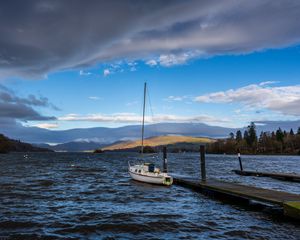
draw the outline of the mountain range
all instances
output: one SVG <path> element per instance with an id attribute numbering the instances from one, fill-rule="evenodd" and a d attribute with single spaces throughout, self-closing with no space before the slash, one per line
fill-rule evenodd
<path id="1" fill-rule="evenodd" d="M 32 143 L 57 143 L 55 144 L 73 142 L 97 142 L 100 144 L 113 142 L 123 140 L 134 140 L 140 138 L 141 134 L 141 125 L 130 125 L 116 128 L 108 128 L 104 127 L 72 129 L 68 130 L 50 130 L 33 127 L 25 127 L 14 129 L 13 131 L 4 129 L 0 131 L 6 135 L 13 138 Z M 231 131 L 235 131 L 237 129 L 216 126 L 212 126 L 202 123 L 159 123 L 157 124 L 145 125 L 145 138 L 156 136 L 167 135 L 171 134 L 187 136 L 193 136 L 197 137 L 199 136 L 215 138 L 227 136 Z"/>
<path id="2" fill-rule="evenodd" d="M 119 141 L 135 140 L 140 138 L 141 134 L 141 125 L 130 125 L 121 127 L 113 128 L 100 127 L 92 128 L 82 128 L 66 130 L 50 130 L 34 127 L 20 127 L 13 129 L 1 129 L 0 132 L 12 138 L 31 143 L 44 147 L 49 147 L 49 145 L 45 145 L 45 143 L 56 144 L 56 146 L 50 146 L 51 149 L 62 151 L 79 151 L 90 150 L 101 147 Z M 158 123 L 158 124 L 145 125 L 145 138 L 167 135 L 177 135 L 197 137 L 222 138 L 226 137 L 231 132 L 235 133 L 238 129 L 244 131 L 245 128 L 230 128 L 217 126 L 213 126 L 202 123 Z M 296 121 L 264 121 L 256 122 L 257 128 L 257 132 L 264 131 L 275 131 L 279 126 L 283 130 L 289 131 L 292 127 L 295 131 L 300 125 L 300 120 Z"/>

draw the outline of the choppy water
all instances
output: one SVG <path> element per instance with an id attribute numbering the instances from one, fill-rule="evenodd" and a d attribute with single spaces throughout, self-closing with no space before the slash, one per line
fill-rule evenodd
<path id="1" fill-rule="evenodd" d="M 0 155 L 0 237 L 9 237 L 13 239 L 55 239 L 59 238 L 76 239 L 80 238 L 87 239 L 300 239 L 300 225 L 296 223 L 283 221 L 268 214 L 256 211 L 246 211 L 241 206 L 229 205 L 209 198 L 198 193 L 178 186 L 164 187 L 148 185 L 131 180 L 127 172 L 127 161 L 137 156 L 133 154 L 100 154 L 96 155 L 83 153 L 30 153 L 26 159 L 21 153 L 16 154 Z M 280 181 L 266 178 L 244 177 L 233 174 L 231 170 L 238 167 L 238 162 L 235 156 L 207 155 L 207 175 L 211 177 L 248 184 L 271 189 L 300 193 L 300 184 Z M 243 161 L 245 169 L 291 172 L 300 174 L 300 157 L 262 156 L 244 156 Z M 195 176 L 199 175 L 199 165 L 198 154 L 170 154 L 168 158 L 170 172 L 183 175 L 191 174 Z"/>

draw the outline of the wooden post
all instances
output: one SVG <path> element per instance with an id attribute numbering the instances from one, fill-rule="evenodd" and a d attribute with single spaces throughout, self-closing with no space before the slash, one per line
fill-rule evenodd
<path id="1" fill-rule="evenodd" d="M 200 152 L 201 168 L 201 179 L 202 181 L 206 181 L 206 174 L 205 159 L 205 147 L 204 145 L 200 145 Z"/>
<path id="2" fill-rule="evenodd" d="M 163 172 L 166 173 L 167 173 L 168 169 L 167 168 L 167 149 L 165 145 L 163 148 Z"/>
<path id="3" fill-rule="evenodd" d="M 238 149 L 238 156 L 240 168 L 241 173 L 243 170 L 242 162 L 240 153 L 240 149 Z"/>

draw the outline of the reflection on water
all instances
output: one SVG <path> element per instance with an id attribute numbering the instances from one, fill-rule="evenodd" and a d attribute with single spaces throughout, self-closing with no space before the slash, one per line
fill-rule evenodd
<path id="1" fill-rule="evenodd" d="M 269 215 L 255 211 L 244 211 L 242 207 L 229 205 L 211 199 L 198 193 L 176 186 L 166 187 L 149 185 L 131 180 L 127 172 L 127 161 L 137 157 L 133 154 L 100 154 L 96 155 L 84 153 L 30 153 L 26 159 L 20 154 L 0 155 L 0 238 L 7 235 L 12 238 L 27 239 L 43 238 L 52 239 L 62 238 L 109 239 L 248 239 L 287 239 L 300 239 L 300 226 L 294 223 L 284 222 Z M 233 174 L 231 170 L 238 167 L 238 162 L 235 156 L 207 155 L 207 176 L 272 189 L 300 193 L 300 184 L 286 182 L 265 178 L 245 177 Z M 244 169 L 266 171 L 300 173 L 300 157 L 274 156 L 244 156 L 243 161 Z M 192 175 L 199 178 L 199 163 L 198 154 L 169 154 L 168 159 L 170 172 L 180 175 Z M 150 158 L 160 164 L 160 159 Z"/>

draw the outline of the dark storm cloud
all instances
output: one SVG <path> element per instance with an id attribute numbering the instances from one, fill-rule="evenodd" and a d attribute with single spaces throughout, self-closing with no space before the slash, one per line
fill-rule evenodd
<path id="1" fill-rule="evenodd" d="M 17 97 L 13 92 L 6 90 L 1 92 L 1 87 L 0 90 L 0 102 L 16 104 L 21 104 L 33 106 L 42 107 L 50 107 L 54 109 L 55 110 L 60 110 L 59 108 L 52 104 L 48 101 L 48 98 L 44 97 L 42 97 L 38 98 L 31 94 L 28 97 L 24 98 Z"/>
<path id="2" fill-rule="evenodd" d="M 298 43 L 300 39 L 299 23 L 300 19 L 300 2 L 296 0 L 284 0 L 280 1 L 266 0 L 241 1 L 233 0 L 224 1 L 202 0 L 179 1 L 157 0 L 142 1 L 134 0 L 114 0 L 108 1 L 92 0 L 86 1 L 82 0 L 20 1 L 9 0 L 0 2 L 0 69 L 1 77 L 15 76 L 38 77 L 51 71 L 92 65 L 98 63 L 125 58 L 136 59 L 145 59 L 155 58 L 161 65 L 170 65 L 182 62 L 190 58 L 220 54 L 239 54 L 267 48 L 276 48 Z M 188 53 L 182 61 L 182 54 Z M 165 55 L 160 62 L 159 55 Z M 181 60 L 175 60 L 178 53 Z M 172 53 L 172 58 L 168 57 Z"/>
<path id="3" fill-rule="evenodd" d="M 23 120 L 54 120 L 57 118 L 53 117 L 48 117 L 40 115 L 39 113 L 30 107 L 24 104 L 20 104 L 2 103 L 0 101 L 0 118 L 9 118 Z"/>
<path id="4" fill-rule="evenodd" d="M 33 107 L 51 107 L 55 109 L 58 108 L 50 103 L 47 98 L 43 97 L 38 98 L 33 95 L 30 95 L 26 98 L 22 98 L 18 97 L 9 89 L 2 85 L 0 85 L 0 124 L 2 127 L 6 124 L 15 122 L 15 120 L 28 121 L 55 120 L 57 118 L 53 117 L 44 116 L 37 112 Z"/>

